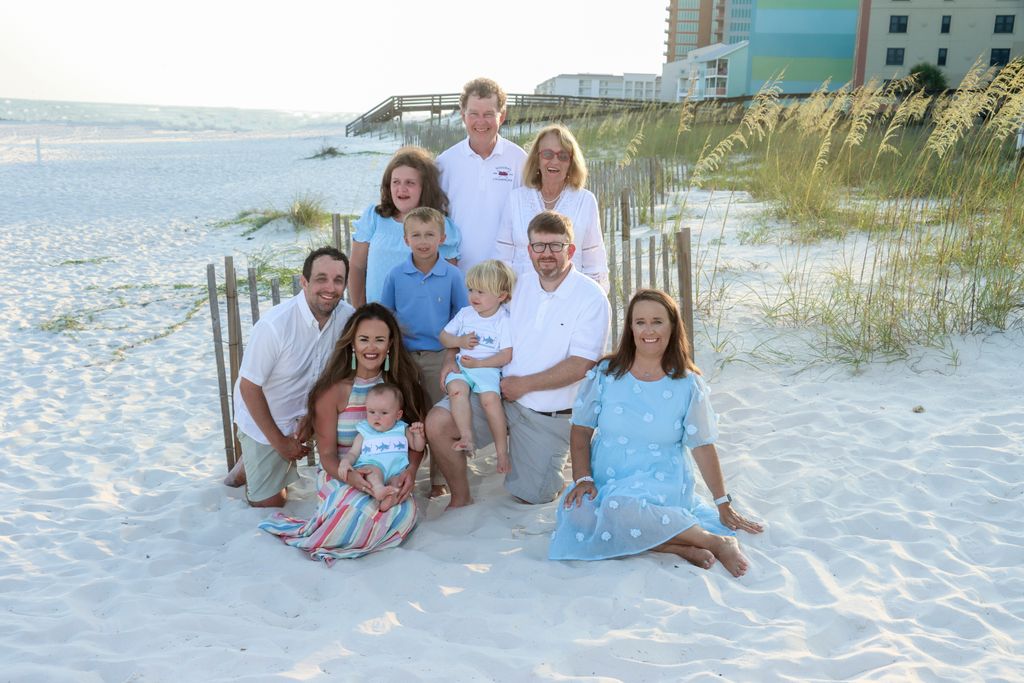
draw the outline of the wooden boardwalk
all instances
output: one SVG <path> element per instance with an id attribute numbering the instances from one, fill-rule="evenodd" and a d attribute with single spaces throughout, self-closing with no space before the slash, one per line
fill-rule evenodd
<path id="1" fill-rule="evenodd" d="M 509 94 L 507 101 L 507 116 L 506 123 L 511 124 L 556 119 L 565 120 L 582 116 L 676 106 L 677 103 L 640 100 L 529 94 Z M 397 119 L 401 120 L 406 113 L 427 113 L 432 117 L 441 117 L 459 112 L 460 93 L 422 95 L 398 95 L 389 97 L 346 125 L 346 135 L 350 137 L 372 132 L 375 127 Z"/>

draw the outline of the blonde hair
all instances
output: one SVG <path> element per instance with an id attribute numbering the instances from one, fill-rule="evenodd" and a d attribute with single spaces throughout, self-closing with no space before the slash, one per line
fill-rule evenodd
<path id="1" fill-rule="evenodd" d="M 439 229 L 443 236 L 445 232 L 445 217 L 443 213 L 438 210 L 428 206 L 420 206 L 409 211 L 403 219 L 403 230 L 407 229 L 410 218 L 424 224 L 428 225 L 432 224 Z"/>
<path id="2" fill-rule="evenodd" d="M 545 127 L 539 131 L 532 144 L 523 170 L 523 181 L 526 185 L 535 189 L 541 189 L 541 173 L 540 142 L 546 135 L 551 134 L 556 136 L 561 147 L 570 153 L 569 167 L 566 178 L 566 183 L 575 189 L 580 189 L 586 184 L 588 173 L 584 156 L 575 138 L 569 129 L 559 124 L 554 124 Z"/>
<path id="3" fill-rule="evenodd" d="M 510 301 L 516 280 L 516 276 L 510 267 L 504 262 L 492 259 L 477 264 L 468 271 L 465 282 L 467 287 L 498 296 L 506 294 L 505 302 Z"/>

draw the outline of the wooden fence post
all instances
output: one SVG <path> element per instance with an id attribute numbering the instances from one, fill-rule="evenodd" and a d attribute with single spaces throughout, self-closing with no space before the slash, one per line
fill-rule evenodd
<path id="1" fill-rule="evenodd" d="M 209 300 L 210 305 L 215 357 L 218 376 L 219 392 L 226 462 L 229 472 L 234 466 L 236 457 L 234 447 L 231 414 L 225 364 L 223 353 L 223 345 L 215 268 L 213 264 L 208 264 L 207 269 Z"/>
<path id="2" fill-rule="evenodd" d="M 254 325 L 260 318 L 259 302 L 259 296 L 255 268 L 250 267 L 247 272 L 248 276 L 248 281 L 252 319 Z"/>
<path id="3" fill-rule="evenodd" d="M 335 248 L 343 252 L 341 238 L 341 218 L 339 213 L 332 213 L 332 234 Z"/>
<path id="4" fill-rule="evenodd" d="M 651 235 L 648 241 L 648 247 L 649 287 L 652 289 L 657 289 L 657 269 L 656 246 L 656 240 L 655 236 Z"/>
<path id="5" fill-rule="evenodd" d="M 664 239 L 662 241 L 662 267 L 664 282 L 664 291 L 671 296 L 671 274 L 669 262 L 669 251 L 672 246 L 668 240 Z"/>
<path id="6" fill-rule="evenodd" d="M 618 337 L 618 304 L 616 291 L 618 283 L 618 278 L 616 256 L 616 242 L 613 238 L 610 243 L 609 285 L 609 294 L 612 319 L 612 344 Z"/>
<path id="7" fill-rule="evenodd" d="M 275 306 L 280 304 L 280 285 L 279 278 L 275 276 L 271 281 L 271 288 L 272 304 Z"/>
<path id="8" fill-rule="evenodd" d="M 635 272 L 635 291 L 643 290 L 643 278 L 642 257 L 643 247 L 641 238 L 637 238 L 635 241 L 634 262 Z"/>
<path id="9" fill-rule="evenodd" d="M 691 269 L 691 237 L 689 228 L 683 228 L 675 234 L 677 250 L 677 264 L 679 287 L 679 296 L 684 324 L 691 347 L 691 352 L 695 353 L 694 347 L 693 312 L 693 289 Z"/>
<path id="10" fill-rule="evenodd" d="M 349 216 L 345 216 L 343 219 L 345 239 L 345 248 L 343 251 L 348 255 L 350 255 L 352 243 L 351 236 L 351 220 Z"/>
<path id="11" fill-rule="evenodd" d="M 239 306 L 237 292 L 237 282 L 232 256 L 225 256 L 225 287 L 226 313 L 228 322 L 230 386 L 234 387 L 237 381 L 243 350 L 240 325 Z M 234 439 L 234 450 L 237 459 L 241 454 L 241 446 L 236 433 Z"/>

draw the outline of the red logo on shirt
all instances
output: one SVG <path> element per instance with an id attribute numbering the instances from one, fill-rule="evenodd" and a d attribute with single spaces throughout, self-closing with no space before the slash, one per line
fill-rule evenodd
<path id="1" fill-rule="evenodd" d="M 509 167 L 505 166 L 503 167 L 496 167 L 494 170 L 494 179 L 498 181 L 509 182 L 513 181 L 513 170 Z"/>

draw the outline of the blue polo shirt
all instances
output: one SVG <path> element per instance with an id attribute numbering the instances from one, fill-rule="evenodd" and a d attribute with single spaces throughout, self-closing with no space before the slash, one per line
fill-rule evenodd
<path id="1" fill-rule="evenodd" d="M 394 312 L 402 329 L 404 342 L 410 351 L 436 351 L 444 349 L 439 340 L 439 333 L 461 308 L 470 305 L 463 275 L 458 268 L 440 257 L 429 273 L 424 274 L 415 267 L 411 254 L 403 263 L 393 268 L 386 277 L 383 285 L 380 302 Z"/>

